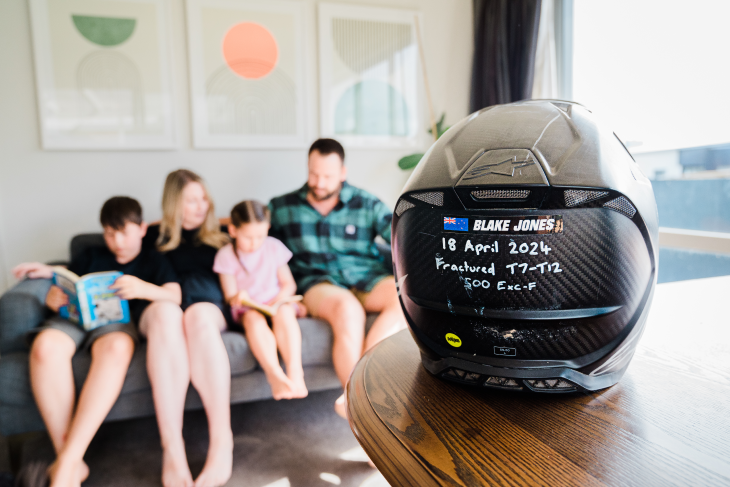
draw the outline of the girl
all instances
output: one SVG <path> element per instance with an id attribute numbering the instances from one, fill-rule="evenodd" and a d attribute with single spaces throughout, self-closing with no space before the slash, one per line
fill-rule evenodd
<path id="1" fill-rule="evenodd" d="M 213 270 L 219 274 L 220 282 L 226 301 L 231 307 L 234 321 L 242 324 L 251 350 L 265 373 L 275 400 L 307 397 L 308 392 L 304 381 L 301 357 L 301 335 L 294 307 L 290 304 L 282 304 L 271 318 L 272 328 L 262 312 L 242 305 L 240 301 L 245 300 L 265 304 L 273 304 L 280 300 L 292 297 L 296 290 L 296 284 L 287 263 L 293 255 L 278 239 L 267 236 L 270 225 L 269 209 L 259 202 L 248 200 L 238 204 L 231 210 L 231 223 L 228 228 L 234 242 L 221 248 L 216 255 Z M 286 374 L 281 368 L 277 353 L 277 347 L 286 366 Z"/>

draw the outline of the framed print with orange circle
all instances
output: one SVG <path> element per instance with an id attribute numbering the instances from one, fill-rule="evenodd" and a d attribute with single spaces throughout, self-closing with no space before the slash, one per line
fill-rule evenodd
<path id="1" fill-rule="evenodd" d="M 305 129 L 304 48 L 304 12 L 301 2 L 273 0 L 255 2 L 222 0 L 187 0 L 189 62 L 193 117 L 193 140 L 196 148 L 303 148 L 308 140 Z"/>

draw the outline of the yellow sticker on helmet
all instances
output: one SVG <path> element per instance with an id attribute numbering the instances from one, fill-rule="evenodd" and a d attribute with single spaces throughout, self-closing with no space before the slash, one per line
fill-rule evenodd
<path id="1" fill-rule="evenodd" d="M 445 336 L 447 343 L 452 346 L 457 348 L 461 346 L 462 342 L 460 338 L 456 335 L 452 333 L 447 333 Z"/>

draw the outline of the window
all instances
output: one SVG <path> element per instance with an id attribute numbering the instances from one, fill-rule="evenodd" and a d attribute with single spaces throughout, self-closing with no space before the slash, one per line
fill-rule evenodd
<path id="1" fill-rule="evenodd" d="M 573 56 L 572 99 L 583 104 L 610 125 L 622 139 L 653 184 L 659 210 L 660 238 L 659 282 L 671 281 L 730 274 L 730 62 L 728 56 L 730 48 L 726 25 L 730 17 L 730 2 L 723 0 L 700 0 L 689 3 L 677 3 L 654 0 L 633 1 L 629 0 L 596 1 L 578 0 L 573 3 Z"/>

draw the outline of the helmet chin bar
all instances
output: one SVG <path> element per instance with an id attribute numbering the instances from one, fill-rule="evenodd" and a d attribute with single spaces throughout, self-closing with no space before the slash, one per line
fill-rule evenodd
<path id="1" fill-rule="evenodd" d="M 434 144 L 417 167 L 397 203 L 393 223 L 393 259 L 400 300 L 412 334 L 421 351 L 423 365 L 431 374 L 465 385 L 513 390 L 556 393 L 596 390 L 615 384 L 625 372 L 644 328 L 656 281 L 658 224 L 652 187 L 616 136 L 598 127 L 590 113 L 578 104 L 531 101 L 487 108 L 455 125 Z"/>

